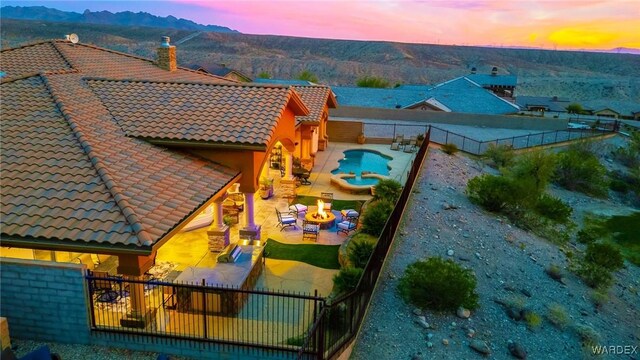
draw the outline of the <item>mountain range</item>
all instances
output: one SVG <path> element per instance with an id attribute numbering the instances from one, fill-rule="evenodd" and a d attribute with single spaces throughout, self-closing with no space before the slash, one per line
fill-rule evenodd
<path id="1" fill-rule="evenodd" d="M 251 77 L 267 72 L 272 78 L 293 79 L 304 70 L 310 71 L 318 77 L 320 83 L 331 85 L 355 86 L 357 80 L 365 76 L 381 77 L 393 84 L 423 84 L 432 85 L 468 74 L 473 66 L 481 73 L 489 73 L 494 66 L 498 67 L 498 73 L 516 75 L 518 79 L 516 95 L 564 97 L 574 101 L 609 100 L 640 103 L 640 56 L 632 54 L 459 46 L 401 43 L 393 42 L 320 39 L 281 36 L 255 35 L 227 32 L 210 32 L 194 29 L 161 28 L 138 25 L 115 25 L 35 20 L 16 20 L 6 18 L 3 7 L 0 31 L 1 48 L 14 47 L 29 42 L 59 38 L 66 34 L 77 33 L 81 43 L 91 44 L 148 58 L 154 58 L 161 36 L 170 36 L 173 44 L 177 44 L 177 55 L 180 66 L 200 65 L 204 67 L 221 64 L 240 71 Z"/>
<path id="2" fill-rule="evenodd" d="M 136 13 L 128 11 L 112 13 L 108 11 L 101 11 L 93 12 L 86 9 L 82 14 L 74 12 L 68 12 L 42 6 L 32 6 L 28 7 L 16 6 L 5 6 L 0 8 L 1 18 L 31 20 L 40 20 L 62 22 L 100 24 L 132 26 L 145 26 L 163 28 L 170 28 L 186 30 L 193 30 L 219 32 L 238 32 L 226 27 L 214 25 L 204 25 L 196 23 L 192 21 L 172 16 L 162 17 L 157 16 L 144 12 L 138 12 Z"/>

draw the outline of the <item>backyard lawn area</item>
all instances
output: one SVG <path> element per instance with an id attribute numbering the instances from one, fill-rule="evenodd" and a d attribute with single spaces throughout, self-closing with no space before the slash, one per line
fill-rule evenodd
<path id="1" fill-rule="evenodd" d="M 333 199 L 332 204 L 332 209 L 338 211 L 346 209 L 360 210 L 365 201 L 363 200 L 345 200 Z M 309 206 L 310 205 L 314 206 L 317 205 L 317 201 L 321 197 L 298 195 L 293 203 L 298 203 Z"/>
<path id="2" fill-rule="evenodd" d="M 267 241 L 264 252 L 267 258 L 282 260 L 289 260 L 303 262 L 318 267 L 326 269 L 340 269 L 338 254 L 340 245 L 299 244 L 287 244 L 281 243 L 269 238 Z"/>

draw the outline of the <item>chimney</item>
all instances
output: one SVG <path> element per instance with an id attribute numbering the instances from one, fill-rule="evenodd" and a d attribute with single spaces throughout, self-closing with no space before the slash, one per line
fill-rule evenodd
<path id="1" fill-rule="evenodd" d="M 496 76 L 498 71 L 498 68 L 494 66 L 492 69 L 491 74 L 492 76 Z"/>
<path id="2" fill-rule="evenodd" d="M 471 70 L 471 74 L 476 74 L 477 70 L 477 69 L 476 67 L 472 67 Z"/>
<path id="3" fill-rule="evenodd" d="M 176 47 L 169 44 L 170 39 L 167 35 L 162 37 L 162 42 L 159 48 L 157 48 L 157 52 L 158 58 L 157 63 L 158 67 L 168 71 L 175 71 L 177 68 L 176 51 Z"/>

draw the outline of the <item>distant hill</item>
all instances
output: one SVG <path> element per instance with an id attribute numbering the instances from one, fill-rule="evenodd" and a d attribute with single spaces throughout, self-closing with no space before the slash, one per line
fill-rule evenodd
<path id="1" fill-rule="evenodd" d="M 468 74 L 472 67 L 477 67 L 479 73 L 489 73 L 493 66 L 498 66 L 500 74 L 512 74 L 518 77 L 517 95 L 565 97 L 577 101 L 604 99 L 640 103 L 640 56 L 627 54 L 453 46 L 366 41 L 337 40 L 211 32 L 206 32 L 176 46 L 178 61 L 181 65 L 198 64 L 202 66 L 224 64 L 253 77 L 264 71 L 276 78 L 292 79 L 307 68 L 317 76 L 322 84 L 355 86 L 356 79 L 369 75 L 383 77 L 393 84 L 434 84 Z M 62 38 L 63 34 L 78 33 L 81 43 L 88 43 L 153 59 L 161 36 L 169 35 L 174 43 L 193 34 L 195 30 L 186 30 L 75 23 L 60 23 L 5 19 L 0 30 L 2 48 L 17 46 L 27 42 L 56 38 Z"/>
<path id="2" fill-rule="evenodd" d="M 6 19 L 41 20 L 57 22 L 65 22 L 98 24 L 132 26 L 142 26 L 188 30 L 210 31 L 215 32 L 228 32 L 237 33 L 237 31 L 225 27 L 214 25 L 204 25 L 188 20 L 171 16 L 165 17 L 160 17 L 144 12 L 133 13 L 129 11 L 112 13 L 107 11 L 92 12 L 88 10 L 81 14 L 74 12 L 67 12 L 42 6 L 32 6 L 28 7 L 16 6 L 5 6 L 0 9 L 1 18 Z"/>

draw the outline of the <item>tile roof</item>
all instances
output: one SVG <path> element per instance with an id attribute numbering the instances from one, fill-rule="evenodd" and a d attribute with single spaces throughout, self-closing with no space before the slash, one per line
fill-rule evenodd
<path id="1" fill-rule="evenodd" d="M 507 114 L 516 112 L 520 109 L 516 105 L 504 100 L 465 77 L 460 77 L 437 85 L 427 89 L 415 86 L 388 89 L 352 87 L 332 87 L 340 104 L 344 106 L 372 107 L 377 108 L 406 108 L 427 101 L 433 105 L 441 104 L 445 106 L 444 111 L 484 114 Z"/>
<path id="2" fill-rule="evenodd" d="M 302 100 L 309 110 L 309 115 L 305 116 L 296 116 L 297 122 L 306 123 L 317 123 L 321 120 L 325 105 L 328 105 L 329 108 L 337 108 L 337 102 L 330 87 L 318 85 L 312 86 L 292 86 L 300 96 Z"/>
<path id="3" fill-rule="evenodd" d="M 593 111 L 600 111 L 605 109 L 609 109 L 614 111 L 623 116 L 633 116 L 633 114 L 640 112 L 640 102 L 628 101 L 624 101 L 606 100 L 603 99 L 599 100 L 592 100 L 588 101 L 580 102 L 584 108 Z"/>
<path id="4" fill-rule="evenodd" d="M 293 88 L 277 86 L 248 86 L 185 69 L 170 72 L 157 68 L 151 61 L 86 45 L 52 41 L 0 52 L 0 70 L 7 74 L 1 79 L 2 145 L 0 183 L 2 187 L 0 232 L 3 242 L 14 244 L 44 240 L 75 249 L 87 243 L 127 250 L 149 249 L 240 174 L 236 171 L 190 155 L 156 146 L 134 136 L 148 136 L 144 131 L 165 137 L 174 136 L 186 139 L 198 139 L 199 133 L 207 133 L 210 141 L 265 142 L 285 107 L 290 106 L 296 115 L 306 115 L 308 111 Z M 240 123 L 246 130 L 237 130 Z"/>
<path id="5" fill-rule="evenodd" d="M 2 50 L 2 58 L 1 69 L 8 74 L 2 81 L 34 75 L 40 72 L 56 72 L 67 71 L 72 69 L 87 76 L 96 76 L 117 79 L 152 79 L 160 81 L 193 81 L 223 84 L 232 84 L 237 82 L 220 77 L 199 72 L 186 68 L 179 68 L 175 71 L 169 72 L 158 67 L 152 60 L 84 44 L 73 44 L 67 41 L 59 40 L 53 40 L 10 49 Z"/>
<path id="6" fill-rule="evenodd" d="M 149 139 L 179 140 L 256 145 L 268 145 L 281 115 L 292 97 L 298 97 L 292 89 L 284 87 L 270 87 L 255 85 L 215 85 L 199 83 L 184 83 L 145 81 L 121 81 L 106 79 L 89 79 L 88 84 L 96 94 L 128 136 Z"/>
<path id="7" fill-rule="evenodd" d="M 567 112 L 566 107 L 572 102 L 566 98 L 535 96 L 516 96 L 516 104 L 525 109 L 529 107 L 543 107 L 547 109 L 546 111 L 561 112 Z"/>
<path id="8" fill-rule="evenodd" d="M 62 241 L 91 242 L 140 247 L 149 246 L 159 240 L 220 190 L 237 175 L 236 171 L 188 155 L 170 151 L 126 136 L 83 79 L 81 74 L 71 73 L 36 76 L 2 84 L 3 97 L 2 106 L 3 147 L 10 150 L 4 152 L 2 158 L 2 236 L 14 238 L 42 238 Z"/>

